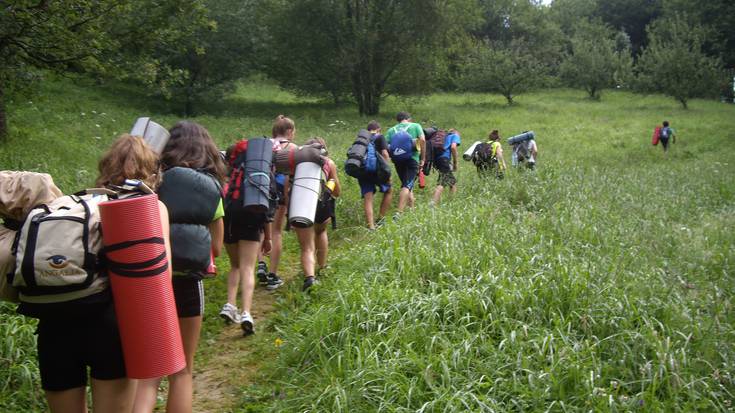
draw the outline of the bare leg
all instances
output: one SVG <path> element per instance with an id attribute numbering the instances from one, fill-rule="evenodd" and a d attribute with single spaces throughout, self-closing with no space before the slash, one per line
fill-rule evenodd
<path id="1" fill-rule="evenodd" d="M 389 189 L 388 191 L 383 194 L 383 197 L 380 208 L 379 217 L 382 218 L 387 215 L 389 209 L 391 205 L 392 199 L 392 189 Z"/>
<path id="2" fill-rule="evenodd" d="M 112 380 L 102 380 L 92 379 L 92 389 L 93 411 L 98 412 L 127 413 L 132 411 L 136 393 L 136 387 L 137 381 L 126 378 Z"/>
<path id="3" fill-rule="evenodd" d="M 283 205 L 277 209 L 271 231 L 272 248 L 270 254 L 270 272 L 277 274 L 282 248 L 282 231 L 284 226 L 287 209 L 287 206 Z"/>
<path id="4" fill-rule="evenodd" d="M 225 244 L 226 251 L 227 251 L 230 263 L 230 270 L 228 274 L 227 285 L 227 302 L 236 307 L 236 300 L 238 287 L 240 282 L 240 278 L 238 248 L 238 244 Z"/>
<path id="5" fill-rule="evenodd" d="M 309 227 L 310 228 L 295 228 L 295 229 L 301 250 L 301 262 L 305 277 L 313 277 L 315 274 L 314 265 L 315 267 L 315 233 L 313 228 Z"/>
<path id="6" fill-rule="evenodd" d="M 403 212 L 403 211 L 408 203 L 411 196 L 411 191 L 407 188 L 403 187 L 402 189 L 401 187 L 399 194 L 399 198 L 397 208 L 398 212 Z"/>
<path id="7" fill-rule="evenodd" d="M 433 199 L 432 200 L 433 204 L 438 204 L 441 198 L 442 193 L 444 188 L 442 185 L 437 185 L 437 186 L 433 195 Z"/>
<path id="8" fill-rule="evenodd" d="M 364 195 L 363 202 L 366 219 L 367 227 L 373 230 L 375 226 L 374 223 L 373 208 L 373 204 L 374 192 L 369 192 Z"/>
<path id="9" fill-rule="evenodd" d="M 132 411 L 135 413 L 149 413 L 153 411 L 155 407 L 157 399 L 157 394 L 161 379 L 162 378 L 154 378 L 152 379 L 138 380 L 137 386 L 135 392 L 134 406 Z"/>
<path id="10" fill-rule="evenodd" d="M 187 364 L 184 369 L 173 375 L 168 376 L 169 382 L 169 391 L 166 412 L 192 412 L 193 394 L 193 367 L 194 357 L 198 344 L 202 322 L 202 316 L 179 318 L 183 344 Z"/>
<path id="11" fill-rule="evenodd" d="M 71 389 L 62 391 L 45 391 L 47 401 L 49 408 L 52 413 L 87 413 L 85 386 Z"/>
<path id="12" fill-rule="evenodd" d="M 239 276 L 241 280 L 242 286 L 241 296 L 242 300 L 242 310 L 250 313 L 252 305 L 252 300 L 255 283 L 254 275 L 256 262 L 261 245 L 261 241 L 249 241 L 241 240 L 237 243 L 239 262 Z"/>
<path id="13" fill-rule="evenodd" d="M 455 185 L 450 187 L 450 192 L 452 195 L 456 194 L 457 190 L 457 186 Z"/>
<path id="14" fill-rule="evenodd" d="M 316 258 L 318 267 L 320 269 L 324 269 L 327 265 L 328 249 L 328 239 L 327 226 L 331 219 L 323 223 L 314 225 L 315 237 Z"/>

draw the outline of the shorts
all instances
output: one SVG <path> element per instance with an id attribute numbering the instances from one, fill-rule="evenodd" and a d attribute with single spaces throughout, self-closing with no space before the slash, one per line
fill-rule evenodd
<path id="1" fill-rule="evenodd" d="M 179 318 L 195 317 L 203 315 L 204 311 L 204 293 L 202 279 L 186 276 L 174 275 L 172 278 L 173 289 L 177 310 L 177 314 Z"/>
<path id="2" fill-rule="evenodd" d="M 666 138 L 660 137 L 659 140 L 662 145 L 663 149 L 666 150 L 668 149 L 669 138 L 668 137 Z"/>
<path id="3" fill-rule="evenodd" d="M 417 162 L 413 158 L 408 160 L 395 163 L 395 167 L 401 183 L 401 188 L 407 188 L 412 191 L 418 173 L 419 167 Z"/>
<path id="4" fill-rule="evenodd" d="M 266 217 L 262 214 L 241 213 L 235 214 L 226 214 L 224 218 L 224 242 L 228 244 L 233 244 L 239 241 L 261 241 L 265 229 L 266 221 Z"/>
<path id="5" fill-rule="evenodd" d="M 381 193 L 385 193 L 391 190 L 391 183 L 382 184 L 378 184 L 369 179 L 358 179 L 359 187 L 360 185 L 361 195 L 363 198 L 368 193 L 374 193 L 379 190 Z"/>
<path id="6" fill-rule="evenodd" d="M 450 159 L 445 157 L 438 157 L 434 162 L 434 166 L 438 172 L 438 179 L 437 183 L 442 186 L 451 187 L 455 186 L 457 181 L 452 171 L 450 163 Z"/>
<path id="7" fill-rule="evenodd" d="M 86 316 L 67 319 L 43 319 L 39 320 L 37 346 L 39 367 L 43 389 L 49 391 L 61 391 L 86 386 L 87 382 L 87 368 L 89 367 L 91 377 L 98 380 L 112 380 L 126 378 L 126 373 L 121 342 L 113 304 L 109 302 L 100 307 L 94 306 Z"/>
<path id="8" fill-rule="evenodd" d="M 331 198 L 326 201 L 320 201 L 318 202 L 314 220 L 314 224 L 320 224 L 324 223 L 334 215 L 335 209 L 335 198 Z"/>

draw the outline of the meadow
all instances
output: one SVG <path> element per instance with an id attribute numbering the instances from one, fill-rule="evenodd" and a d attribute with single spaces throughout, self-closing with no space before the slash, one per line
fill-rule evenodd
<path id="1" fill-rule="evenodd" d="M 732 411 L 735 396 L 735 311 L 732 300 L 735 277 L 735 105 L 695 100 L 687 111 L 663 96 L 641 96 L 622 91 L 604 93 L 600 102 L 587 100 L 583 91 L 561 89 L 518 96 L 516 106 L 508 107 L 501 96 L 478 94 L 436 94 L 420 99 L 387 98 L 378 119 L 386 130 L 398 110 L 409 110 L 418 122 L 460 129 L 464 148 L 496 128 L 505 138 L 530 128 L 538 136 L 539 160 L 537 171 L 509 170 L 504 180 L 480 179 L 469 162 L 460 161 L 458 193 L 434 208 L 427 205 L 437 177 L 431 173 L 426 190 L 416 189 L 417 207 L 373 232 L 366 231 L 357 182 L 340 172 L 344 194 L 337 205 L 338 229 L 331 233 L 330 268 L 310 295 L 301 294 L 298 275 L 276 294 L 278 307 L 254 342 L 263 349 L 257 388 L 243 385 L 236 403 L 228 411 L 438 412 L 477 411 Z M 0 168 L 49 172 L 67 194 L 93 184 L 97 160 L 117 134 L 127 131 L 137 116 L 150 116 L 167 126 L 179 118 L 134 87 L 111 83 L 100 85 L 83 78 L 48 79 L 37 96 L 9 102 L 10 138 L 0 144 Z M 207 105 L 207 114 L 193 118 L 208 128 L 222 149 L 239 137 L 269 134 L 272 119 L 281 112 L 296 120 L 298 142 L 317 135 L 327 139 L 331 155 L 340 166 L 356 132 L 371 119 L 357 116 L 355 109 L 297 97 L 258 80 L 243 84 L 229 98 Z M 41 411 L 44 407 L 35 365 L 34 322 L 14 315 L 12 305 L 0 303 L 0 411 Z M 206 363 L 220 328 L 218 313 L 226 284 L 224 275 L 206 284 L 208 299 L 200 358 Z M 651 129 L 665 119 L 671 121 L 678 138 L 667 155 L 650 143 Z M 286 237 L 287 256 L 298 254 L 292 235 Z M 226 258 L 218 259 L 221 275 L 227 271 Z"/>

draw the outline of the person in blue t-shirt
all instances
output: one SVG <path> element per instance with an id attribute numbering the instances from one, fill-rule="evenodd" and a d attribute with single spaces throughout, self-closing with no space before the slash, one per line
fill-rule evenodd
<path id="1" fill-rule="evenodd" d="M 460 133 L 455 129 L 450 129 L 445 139 L 443 152 L 434 153 L 434 166 L 438 172 L 438 179 L 437 186 L 434 192 L 432 201 L 435 205 L 439 203 L 444 187 L 449 187 L 451 194 L 456 193 L 456 180 L 453 171 L 457 171 L 458 163 L 458 152 L 457 148 L 461 142 Z"/>
<path id="2" fill-rule="evenodd" d="M 660 131 L 659 137 L 659 141 L 661 142 L 664 152 L 668 150 L 669 139 L 671 139 L 672 143 L 675 143 L 675 133 L 673 129 L 669 125 L 669 121 L 664 121 L 663 126 Z"/>

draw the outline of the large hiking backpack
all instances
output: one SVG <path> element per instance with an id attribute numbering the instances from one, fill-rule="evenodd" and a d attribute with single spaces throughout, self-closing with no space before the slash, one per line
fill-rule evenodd
<path id="1" fill-rule="evenodd" d="M 227 189 L 224 198 L 224 205 L 226 213 L 247 213 L 251 216 L 259 215 L 248 212 L 244 202 L 246 180 L 248 179 L 245 166 L 247 153 L 248 140 L 241 140 L 232 152 L 229 162 L 232 168 L 227 185 Z M 269 174 L 269 178 L 270 185 L 268 189 L 268 208 L 265 213 L 265 217 L 268 222 L 272 221 L 278 206 L 279 197 L 277 187 L 277 182 L 273 169 Z"/>
<path id="2" fill-rule="evenodd" d="M 444 153 L 446 141 L 447 133 L 444 129 L 437 129 L 431 136 L 429 139 L 429 143 L 433 151 L 434 157 Z"/>
<path id="3" fill-rule="evenodd" d="M 498 166 L 498 160 L 493 150 L 493 146 L 491 142 L 484 142 L 479 144 L 478 144 L 472 156 L 472 161 L 475 166 L 480 170 L 488 170 L 494 168 Z"/>
<path id="4" fill-rule="evenodd" d="M 363 178 L 366 174 L 366 160 L 372 136 L 366 129 L 360 129 L 355 140 L 348 150 L 344 168 L 347 175 L 357 178 Z"/>
<path id="5" fill-rule="evenodd" d="M 100 225 L 99 203 L 115 198 L 115 192 L 103 189 L 95 189 L 60 197 L 46 204 L 41 204 L 30 211 L 16 236 L 13 247 L 16 263 L 15 272 L 9 276 L 11 284 L 19 291 L 20 302 L 35 305 L 62 303 L 87 297 L 105 290 L 108 285 L 107 277 L 102 270 L 100 255 L 102 244 Z"/>
<path id="6" fill-rule="evenodd" d="M 392 160 L 396 162 L 404 161 L 412 158 L 414 151 L 414 144 L 413 137 L 405 130 L 398 129 L 391 138 L 389 154 Z"/>

